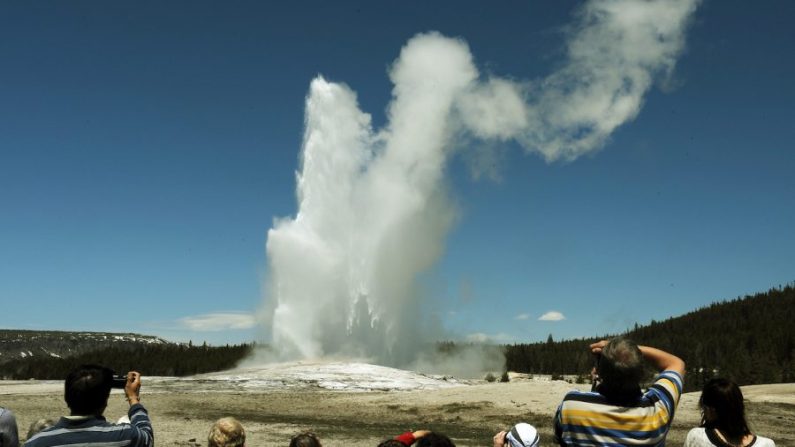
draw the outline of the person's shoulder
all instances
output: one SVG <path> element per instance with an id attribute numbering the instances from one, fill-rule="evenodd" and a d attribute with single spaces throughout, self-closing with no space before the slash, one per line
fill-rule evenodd
<path id="1" fill-rule="evenodd" d="M 702 427 L 697 427 L 690 430 L 687 435 L 685 440 L 684 447 L 699 447 L 710 446 L 712 445 L 709 441 L 706 435 L 705 429 Z"/>
<path id="2" fill-rule="evenodd" d="M 655 378 L 652 388 L 658 388 L 667 390 L 672 396 L 679 396 L 683 391 L 684 381 L 682 376 L 678 372 L 670 370 L 666 370 L 659 373 Z"/>
<path id="3" fill-rule="evenodd" d="M 600 395 L 596 392 L 590 391 L 584 391 L 575 389 L 571 389 L 565 394 L 564 398 L 570 396 L 574 396 L 593 395 Z"/>
<path id="4" fill-rule="evenodd" d="M 568 402 L 575 402 L 598 403 L 602 403 L 605 401 L 605 397 L 599 393 L 590 391 L 571 390 L 564 395 L 562 402 L 562 404 L 566 404 Z"/>
<path id="5" fill-rule="evenodd" d="M 41 440 L 42 438 L 41 434 L 47 431 L 52 427 L 35 434 L 29 439 L 28 438 L 24 444 L 24 447 L 38 447 L 42 445 L 43 445 Z"/>
<path id="6" fill-rule="evenodd" d="M 655 381 L 665 380 L 674 381 L 679 384 L 683 384 L 684 380 L 683 376 L 679 372 L 672 370 L 663 370 L 656 376 Z"/>
<path id="7" fill-rule="evenodd" d="M 760 436 L 757 435 L 756 440 L 756 441 L 753 446 L 754 447 L 775 447 L 775 442 L 771 439 L 766 437 Z"/>
<path id="8" fill-rule="evenodd" d="M 24 444 L 25 447 L 38 447 L 46 445 L 50 442 L 49 439 L 53 437 L 57 437 L 59 435 L 52 433 L 57 430 L 62 431 L 64 428 L 64 418 L 61 418 L 52 425 L 43 429 L 28 439 Z"/>

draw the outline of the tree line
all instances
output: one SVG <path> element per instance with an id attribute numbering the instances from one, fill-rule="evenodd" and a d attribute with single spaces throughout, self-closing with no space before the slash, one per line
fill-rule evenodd
<path id="1" fill-rule="evenodd" d="M 743 385 L 766 383 L 795 382 L 795 283 L 758 294 L 715 303 L 684 315 L 643 326 L 638 325 L 622 334 L 641 344 L 657 347 L 680 356 L 686 361 L 688 370 L 686 390 L 700 389 L 705 381 L 716 376 L 728 377 Z M 40 355 L 0 362 L 0 379 L 62 379 L 77 365 L 91 363 L 106 365 L 121 373 L 135 369 L 147 375 L 168 376 L 183 376 L 231 369 L 254 350 L 253 344 L 219 346 L 172 344 L 134 343 L 119 343 L 63 358 Z M 614 334 L 589 338 L 555 341 L 551 336 L 544 342 L 503 346 L 507 370 L 535 374 L 587 376 L 595 361 L 586 348 L 591 343 Z M 438 355 L 453 355 L 461 346 L 451 342 L 437 344 Z"/>
<path id="2" fill-rule="evenodd" d="M 700 389 L 705 381 L 717 376 L 730 378 L 742 385 L 791 382 L 795 382 L 795 282 L 769 291 L 712 304 L 684 315 L 657 322 L 653 320 L 648 326 L 636 326 L 622 334 L 640 344 L 652 346 L 674 353 L 686 361 L 688 377 L 685 384 L 688 390 Z M 546 342 L 505 346 L 507 370 L 541 374 L 570 374 L 587 375 L 595 361 L 587 351 L 588 344 L 609 336 L 560 341 L 553 341 L 551 335 Z"/>
<path id="3" fill-rule="evenodd" d="M 134 369 L 146 375 L 161 376 L 183 376 L 218 371 L 232 368 L 248 355 L 255 346 L 251 344 L 216 346 L 186 344 L 143 344 L 131 343 L 124 345 L 116 345 L 64 358 L 48 356 L 40 356 L 17 359 L 0 364 L 0 377 L 7 379 L 26 380 L 24 379 L 63 380 L 69 371 L 82 364 L 98 364 L 109 367 L 120 374 Z"/>

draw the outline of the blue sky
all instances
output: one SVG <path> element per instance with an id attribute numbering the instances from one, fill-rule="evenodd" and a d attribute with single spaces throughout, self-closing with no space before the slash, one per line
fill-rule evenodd
<path id="1" fill-rule="evenodd" d="M 4 328 L 129 331 L 215 343 L 247 341 L 258 335 L 250 317 L 260 307 L 267 273 L 264 243 L 273 219 L 295 214 L 295 177 L 303 130 L 304 102 L 311 80 L 318 74 L 356 90 L 360 107 L 382 126 L 392 87 L 386 72 L 408 39 L 418 33 L 434 30 L 466 40 L 481 72 L 522 79 L 542 78 L 560 65 L 564 51 L 563 32 L 579 2 L 446 2 L 376 5 L 371 2 L 232 2 L 76 2 L 3 3 L 0 8 L 0 326 Z M 716 300 L 752 293 L 795 280 L 795 125 L 795 87 L 795 32 L 787 19 L 795 15 L 795 4 L 786 1 L 748 2 L 707 0 L 698 8 L 672 78 L 651 89 L 637 118 L 619 128 L 602 149 L 569 162 L 547 162 L 512 143 L 487 143 L 494 162 L 491 175 L 473 176 L 466 149 L 450 162 L 447 182 L 459 212 L 441 259 L 422 279 L 431 307 L 453 335 L 502 341 L 537 341 L 607 333 L 684 313 Z M 556 321 L 538 319 L 553 310 L 566 318 Z"/>

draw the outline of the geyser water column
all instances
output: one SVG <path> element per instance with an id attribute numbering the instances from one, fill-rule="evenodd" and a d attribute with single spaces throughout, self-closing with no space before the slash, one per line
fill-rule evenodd
<path id="1" fill-rule="evenodd" d="M 566 37 L 567 58 L 557 71 L 540 80 L 518 82 L 496 77 L 480 79 L 466 43 L 434 33 L 416 35 L 405 46 L 389 73 L 394 86 L 386 128 L 375 133 L 368 115 L 359 110 L 354 93 L 346 87 L 317 78 L 312 82 L 306 103 L 306 126 L 297 181 L 298 211 L 296 217 L 278 220 L 268 234 L 269 285 L 267 318 L 272 329 L 272 342 L 282 358 L 313 358 L 337 354 L 366 358 L 385 365 L 405 366 L 415 359 L 415 349 L 423 338 L 416 278 L 439 258 L 454 214 L 444 189 L 443 172 L 452 147 L 452 137 L 505 140 L 513 139 L 548 161 L 569 160 L 603 146 L 615 129 L 638 116 L 645 95 L 657 79 L 670 76 L 684 45 L 686 28 L 699 0 L 590 0 L 580 7 Z"/>
<path id="2" fill-rule="evenodd" d="M 272 318 L 273 343 L 283 356 L 309 358 L 333 354 L 366 357 L 383 364 L 404 364 L 409 361 L 420 331 L 417 321 L 419 292 L 414 288 L 417 275 L 429 268 L 440 255 L 453 214 L 441 182 L 451 136 L 449 117 L 456 97 L 478 76 L 467 47 L 460 41 L 433 34 L 419 35 L 407 43 L 389 74 L 395 86 L 388 111 L 389 127 L 374 134 L 369 116 L 358 109 L 355 94 L 344 86 L 317 78 L 312 82 L 306 104 L 306 127 L 297 182 L 298 212 L 295 218 L 277 221 L 268 234 L 267 251 L 270 267 L 269 292 L 274 306 Z"/>

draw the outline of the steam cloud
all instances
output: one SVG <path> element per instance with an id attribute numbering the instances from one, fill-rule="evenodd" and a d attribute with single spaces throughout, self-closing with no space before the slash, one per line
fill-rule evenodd
<path id="1" fill-rule="evenodd" d="M 408 41 L 388 73 L 394 86 L 386 128 L 373 130 L 369 115 L 359 109 L 354 91 L 319 77 L 312 81 L 306 101 L 305 133 L 297 182 L 298 213 L 294 218 L 278 219 L 268 233 L 267 252 L 270 269 L 268 307 L 264 312 L 275 346 L 284 357 L 313 358 L 331 355 L 363 357 L 385 365 L 406 365 L 417 359 L 415 348 L 432 335 L 431 322 L 421 317 L 421 291 L 417 289 L 416 277 L 430 268 L 442 253 L 446 235 L 456 215 L 443 183 L 445 166 L 460 138 L 519 141 L 530 152 L 539 152 L 547 161 L 570 160 L 603 146 L 614 129 L 638 116 L 645 94 L 656 80 L 670 75 L 683 48 L 686 28 L 699 0 L 591 0 L 582 7 L 567 40 L 567 60 L 559 70 L 544 79 L 524 82 L 480 76 L 466 42 L 434 33 L 419 34 Z"/>

